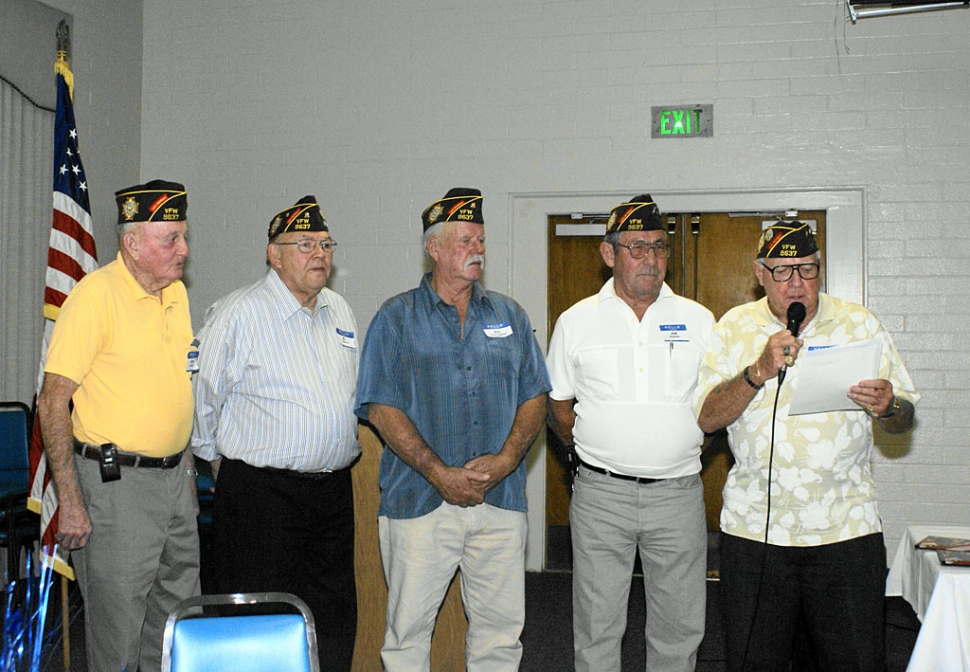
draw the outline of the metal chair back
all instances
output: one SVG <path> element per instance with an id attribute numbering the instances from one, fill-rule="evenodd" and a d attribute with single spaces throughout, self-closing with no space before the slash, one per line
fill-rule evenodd
<path id="1" fill-rule="evenodd" d="M 267 670 L 278 672 L 319 672 L 316 633 L 313 617 L 307 605 L 297 597 L 288 593 L 270 592 L 195 596 L 182 601 L 170 615 L 164 628 L 162 672 L 261 672 Z M 244 612 L 248 605 L 289 604 L 300 613 L 231 615 L 233 611 Z M 217 606 L 222 616 L 199 615 L 200 607 Z"/>

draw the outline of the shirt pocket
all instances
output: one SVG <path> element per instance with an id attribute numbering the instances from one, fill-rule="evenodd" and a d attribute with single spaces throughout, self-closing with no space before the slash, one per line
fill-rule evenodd
<path id="1" fill-rule="evenodd" d="M 702 354 L 694 348 L 686 347 L 669 347 L 664 367 L 664 401 L 675 403 L 689 402 L 692 398 L 693 391 L 697 383 Z"/>
<path id="2" fill-rule="evenodd" d="M 606 399 L 615 400 L 619 392 L 620 384 L 620 369 L 621 361 L 628 358 L 628 369 L 632 364 L 632 348 L 610 346 L 584 349 L 576 354 L 576 377 L 577 397 L 602 400 Z"/>

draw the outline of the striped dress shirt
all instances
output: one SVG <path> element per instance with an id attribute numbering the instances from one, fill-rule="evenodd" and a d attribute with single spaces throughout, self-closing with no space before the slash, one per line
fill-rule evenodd
<path id="1" fill-rule="evenodd" d="M 199 335 L 199 371 L 194 374 L 195 420 L 192 437 L 192 452 L 208 461 L 224 456 L 257 467 L 270 467 L 305 472 L 336 470 L 349 466 L 360 453 L 354 407 L 358 362 L 357 325 L 348 303 L 327 287 L 318 294 L 314 310 L 303 307 L 272 268 L 264 278 L 221 299 L 207 310 L 205 324 Z"/>

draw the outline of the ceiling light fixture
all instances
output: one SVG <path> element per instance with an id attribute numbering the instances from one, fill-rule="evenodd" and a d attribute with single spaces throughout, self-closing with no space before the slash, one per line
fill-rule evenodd
<path id="1" fill-rule="evenodd" d="M 970 6 L 970 0 L 965 0 L 961 2 L 921 2 L 917 0 L 896 2 L 881 0 L 845 0 L 851 20 L 854 24 L 858 19 L 865 18 L 899 14 Z"/>

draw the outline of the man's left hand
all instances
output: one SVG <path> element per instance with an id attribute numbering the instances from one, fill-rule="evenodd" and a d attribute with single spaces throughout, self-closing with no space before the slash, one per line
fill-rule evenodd
<path id="1" fill-rule="evenodd" d="M 507 459 L 501 455 L 487 454 L 473 458 L 463 465 L 464 468 L 487 474 L 490 476 L 489 480 L 481 483 L 476 483 L 474 486 L 484 493 L 490 490 L 497 485 L 514 470 L 514 465 L 510 466 Z"/>
<path id="2" fill-rule="evenodd" d="M 894 396 L 893 385 L 889 380 L 881 379 L 873 379 L 869 380 L 863 380 L 850 388 L 846 396 L 862 408 L 872 417 L 878 417 L 887 412 Z"/>

